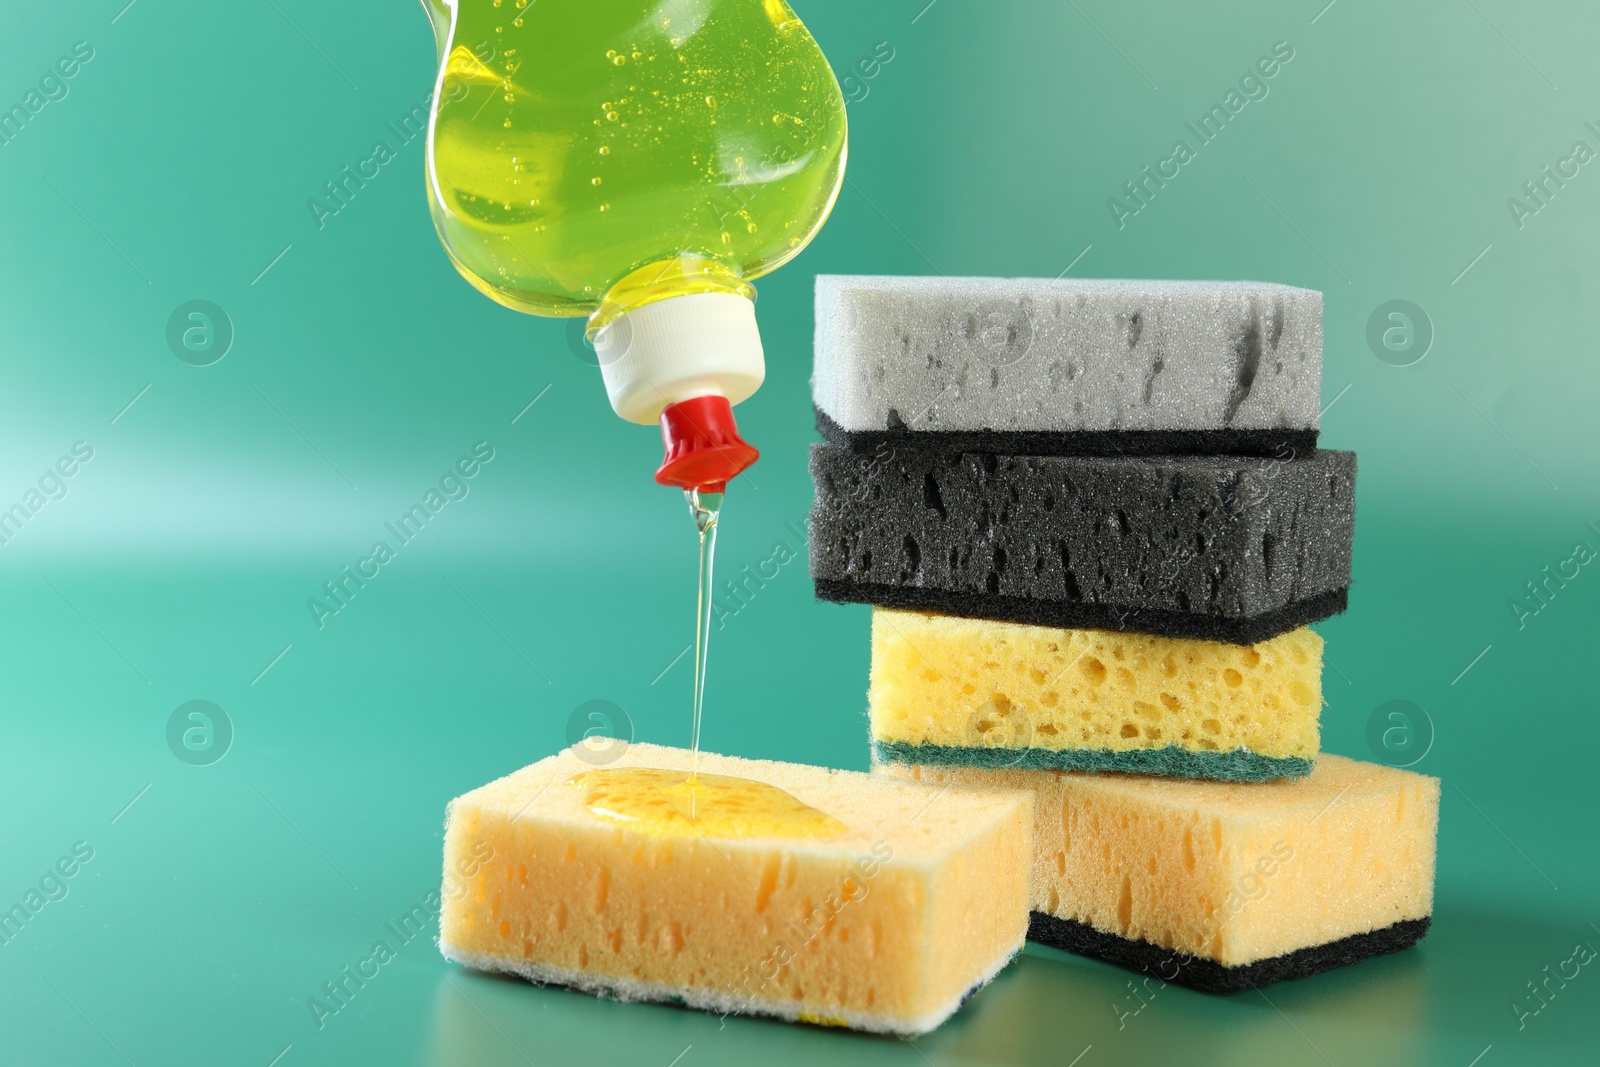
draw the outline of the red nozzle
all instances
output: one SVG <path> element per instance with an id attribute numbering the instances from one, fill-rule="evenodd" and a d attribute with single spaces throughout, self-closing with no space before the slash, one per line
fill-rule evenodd
<path id="1" fill-rule="evenodd" d="M 666 407 L 659 416 L 666 458 L 654 476 L 659 484 L 681 488 L 721 492 L 726 482 L 757 461 L 760 452 L 740 437 L 730 403 L 722 396 L 708 395 L 689 399 Z"/>

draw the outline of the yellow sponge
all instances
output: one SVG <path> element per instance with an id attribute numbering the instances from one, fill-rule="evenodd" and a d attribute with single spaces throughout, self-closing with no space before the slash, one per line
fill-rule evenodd
<path id="1" fill-rule="evenodd" d="M 1031 797 L 1028 793 L 936 788 L 883 776 L 701 754 L 695 787 L 688 786 L 689 752 L 640 744 L 603 769 L 591 767 L 569 751 L 541 761 L 453 800 L 448 813 L 440 945 L 445 957 L 479 969 L 506 972 L 628 1000 L 672 1001 L 711 1011 L 761 1014 L 872 1031 L 917 1034 L 937 1026 L 1020 949 L 1029 920 L 1027 872 L 1031 857 Z"/>
<path id="2" fill-rule="evenodd" d="M 1308 774 L 1319 747 L 1321 638 L 1303 627 L 1251 646 L 1097 630 L 1071 630 L 878 608 L 873 614 L 870 707 L 872 739 L 879 760 L 988 766 L 1122 771 L 1154 775 L 1260 781 Z"/>
<path id="3" fill-rule="evenodd" d="M 885 765 L 885 773 L 927 781 L 1031 789 L 1036 795 L 1035 852 L 1032 873 L 1032 938 L 1202 987 L 1226 991 L 1311 973 L 1412 944 L 1425 932 L 1432 909 L 1439 783 L 1432 777 L 1325 754 L 1307 779 L 1251 785 L 1047 771 Z"/>

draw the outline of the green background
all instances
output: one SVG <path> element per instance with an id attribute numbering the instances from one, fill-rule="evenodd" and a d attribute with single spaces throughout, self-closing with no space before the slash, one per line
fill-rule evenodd
<path id="1" fill-rule="evenodd" d="M 1444 779 L 1435 927 L 1417 951 L 1227 1000 L 1167 988 L 1119 1030 L 1127 973 L 1035 947 L 934 1035 L 911 1043 L 611 1002 L 463 973 L 419 938 L 319 1031 L 305 1003 L 438 883 L 442 813 L 448 798 L 562 747 L 574 708 L 600 698 L 625 708 L 640 740 L 687 742 L 694 538 L 680 498 L 651 484 L 657 435 L 614 419 L 565 322 L 531 320 L 491 304 L 456 277 L 433 237 L 415 141 L 319 230 L 306 202 L 425 96 L 433 78 L 432 36 L 414 1 L 8 3 L 0 19 L 0 106 L 10 108 L 79 40 L 95 55 L 0 153 L 0 507 L 10 507 L 78 440 L 95 454 L 1 551 L 0 906 L 15 904 L 79 840 L 94 856 L 0 953 L 0 1062 L 83 1064 L 726 1064 L 799 1062 L 929 1064 L 1593 1064 L 1600 974 L 1587 967 L 1519 1029 L 1512 1004 L 1581 942 L 1600 947 L 1594 671 L 1600 572 L 1587 566 L 1520 627 L 1508 603 L 1583 540 L 1600 549 L 1594 320 L 1600 168 L 1585 166 L 1519 229 L 1505 202 L 1600 124 L 1599 13 L 1578 1 L 1187 3 L 1146 0 L 795 0 L 841 77 L 886 40 L 895 57 L 854 88 L 849 180 L 828 227 L 800 259 L 759 286 L 770 377 L 738 417 L 765 457 L 729 496 L 719 562 L 726 575 L 799 543 L 807 507 L 812 276 L 835 272 L 1265 279 L 1325 290 L 1324 444 L 1360 452 L 1359 521 L 1350 612 L 1326 623 L 1325 748 L 1374 759 L 1367 722 L 1385 701 L 1412 700 L 1433 743 L 1416 767 Z M 724 752 L 864 768 L 868 609 L 815 604 L 799 559 L 753 596 L 715 637 L 705 744 Z M 496 457 L 348 606 L 318 630 L 305 603 L 480 440 Z M 1295 56 L 1214 142 L 1119 230 L 1106 203 L 1280 40 Z M 236 733 L 225 759 L 202 768 L 175 759 L 164 732 L 174 708 L 197 698 L 223 707 Z M 237 336 L 220 363 L 191 367 L 167 348 L 168 316 L 196 298 L 222 306 Z M 1419 304 L 1437 334 L 1424 360 L 1397 368 L 1368 348 L 1367 318 L 1394 298 Z"/>

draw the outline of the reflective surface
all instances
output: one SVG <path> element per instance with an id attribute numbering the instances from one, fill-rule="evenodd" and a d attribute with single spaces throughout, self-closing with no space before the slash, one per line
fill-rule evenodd
<path id="1" fill-rule="evenodd" d="M 413 2 L 116 3 L 10 5 L 0 40 L 0 107 L 40 105 L 0 152 L 0 507 L 28 511 L 0 543 L 0 910 L 39 905 L 0 948 L 0 1061 L 89 1067 L 382 1065 L 707 1064 L 1106 1065 L 1586 1065 L 1595 1062 L 1600 979 L 1591 963 L 1536 1002 L 1528 989 L 1600 937 L 1594 650 L 1600 574 L 1573 546 L 1600 548 L 1593 309 L 1600 301 L 1600 178 L 1589 163 L 1518 229 L 1505 201 L 1569 154 L 1600 98 L 1590 7 L 1348 3 L 1299 5 L 814 0 L 799 6 L 852 99 L 853 169 L 833 218 L 804 256 L 760 285 L 769 381 L 738 413 L 764 460 L 738 481 L 737 519 L 720 532 L 706 750 L 865 768 L 868 611 L 813 602 L 804 567 L 815 272 L 1259 278 L 1325 290 L 1324 443 L 1361 455 L 1351 610 L 1316 628 L 1328 641 L 1322 740 L 1331 752 L 1410 763 L 1444 780 L 1436 925 L 1416 951 L 1226 1000 L 1169 987 L 1139 1000 L 1126 971 L 1034 948 L 934 1035 L 908 1043 L 596 999 L 466 974 L 437 956 L 428 894 L 440 892 L 442 817 L 447 800 L 569 744 L 568 719 L 589 701 L 612 701 L 642 741 L 689 743 L 695 563 L 680 493 L 647 487 L 661 440 L 612 416 L 595 369 L 569 347 L 565 323 L 500 311 L 457 279 L 428 223 L 421 142 L 392 132 L 430 90 L 435 49 Z M 1281 39 L 1296 53 L 1209 145 L 1185 131 Z M 1198 154 L 1119 229 L 1106 203 L 1181 138 Z M 1424 334 L 1368 321 L 1398 299 L 1430 316 L 1432 349 L 1405 367 L 1394 352 Z M 396 153 L 334 201 L 323 186 L 369 160 L 379 139 Z M 320 1030 L 308 1005 L 336 981 L 348 992 Z M 94 52 L 69 79 L 55 65 L 81 40 Z"/>

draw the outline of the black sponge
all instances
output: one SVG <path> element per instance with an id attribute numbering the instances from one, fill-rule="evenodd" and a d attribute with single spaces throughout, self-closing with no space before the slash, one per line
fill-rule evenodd
<path id="1" fill-rule="evenodd" d="M 1028 938 L 1038 943 L 1107 962 L 1206 992 L 1231 993 L 1260 987 L 1282 980 L 1306 977 L 1414 946 L 1426 933 L 1432 918 L 1401 921 L 1389 926 L 1239 966 L 1225 966 L 1213 960 L 1195 957 L 1147 942 L 1102 932 L 1087 924 L 1034 911 L 1030 916 Z"/>
<path id="2" fill-rule="evenodd" d="M 811 572 L 819 598 L 1067 628 L 1097 628 L 1250 644 L 1344 610 L 1350 577 L 1355 469 L 1354 453 L 1320 450 L 1281 460 L 1233 456 L 1035 457 L 886 448 L 867 455 L 832 443 L 812 445 L 811 470 L 816 490 L 810 530 Z"/>
<path id="3" fill-rule="evenodd" d="M 1141 430 L 910 430 L 893 418 L 889 429 L 846 430 L 819 408 L 814 408 L 816 428 L 826 440 L 866 453 L 896 446 L 947 452 L 989 452 L 1017 455 L 1142 455 L 1165 454 L 1233 454 L 1283 458 L 1308 452 L 1317 447 L 1317 429 L 1277 428 L 1229 428 Z"/>

